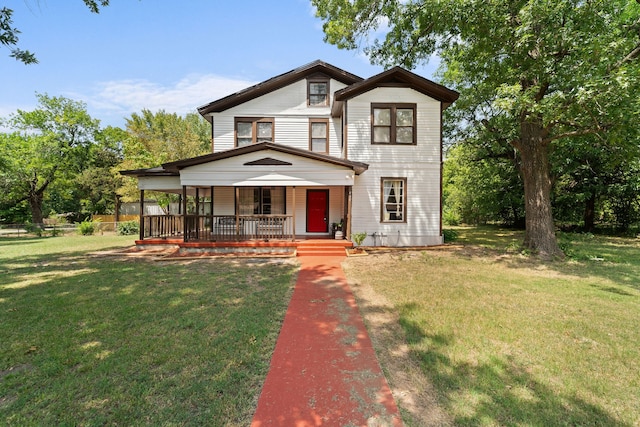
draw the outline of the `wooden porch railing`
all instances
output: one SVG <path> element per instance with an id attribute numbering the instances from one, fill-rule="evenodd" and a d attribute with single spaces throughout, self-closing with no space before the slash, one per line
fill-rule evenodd
<path id="1" fill-rule="evenodd" d="M 294 239 L 293 220 L 293 215 L 242 215 L 237 217 L 233 215 L 191 215 L 144 215 L 143 220 L 143 229 L 142 238 L 159 238 L 184 237 L 184 241 L 234 241 L 259 239 L 260 240 L 271 240 Z"/>

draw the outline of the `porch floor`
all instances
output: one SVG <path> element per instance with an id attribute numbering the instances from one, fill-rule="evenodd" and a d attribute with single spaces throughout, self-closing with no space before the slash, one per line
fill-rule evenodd
<path id="1" fill-rule="evenodd" d="M 141 250 L 148 250 L 175 249 L 176 256 L 228 255 L 243 255 L 247 256 L 258 255 L 299 256 L 345 256 L 345 249 L 354 247 L 350 240 L 337 240 L 329 238 L 307 237 L 300 237 L 295 240 L 272 240 L 268 241 L 258 240 L 214 242 L 206 241 L 195 241 L 185 242 L 181 239 L 173 239 L 169 238 L 136 240 L 136 249 Z"/>

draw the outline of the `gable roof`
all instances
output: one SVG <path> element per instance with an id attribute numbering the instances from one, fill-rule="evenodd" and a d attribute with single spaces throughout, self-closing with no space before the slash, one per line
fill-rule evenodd
<path id="1" fill-rule="evenodd" d="M 273 151 L 302 157 L 327 163 L 345 167 L 351 169 L 358 175 L 362 173 L 368 169 L 368 164 L 352 161 L 293 147 L 277 144 L 270 142 L 260 142 L 255 144 L 200 156 L 166 163 L 159 167 L 147 169 L 140 169 L 124 171 L 119 171 L 122 175 L 142 177 L 143 176 L 179 176 L 181 169 L 193 166 L 217 161 L 259 151 L 265 151 L 269 150 Z"/>
<path id="2" fill-rule="evenodd" d="M 352 84 L 334 93 L 334 103 L 332 107 L 332 114 L 334 117 L 339 116 L 342 109 L 342 104 L 344 101 L 379 87 L 409 87 L 423 94 L 442 102 L 444 108 L 448 107 L 459 97 L 459 93 L 400 67 L 397 66 L 371 77 Z"/>
<path id="3" fill-rule="evenodd" d="M 197 108 L 198 112 L 209 121 L 212 120 L 206 116 L 210 113 L 220 112 L 241 104 L 310 76 L 317 73 L 321 73 L 348 85 L 364 80 L 362 78 L 320 60 L 317 60 L 262 82 L 250 87 Z"/>

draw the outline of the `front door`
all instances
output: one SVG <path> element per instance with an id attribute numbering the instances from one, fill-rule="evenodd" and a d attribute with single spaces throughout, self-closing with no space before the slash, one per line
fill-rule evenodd
<path id="1" fill-rule="evenodd" d="M 328 226 L 329 190 L 307 190 L 307 232 L 313 232 L 324 233 L 328 232 Z"/>

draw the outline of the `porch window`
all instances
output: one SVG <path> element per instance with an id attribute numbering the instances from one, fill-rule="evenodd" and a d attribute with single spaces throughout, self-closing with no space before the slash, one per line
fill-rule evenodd
<path id="1" fill-rule="evenodd" d="M 239 215 L 256 215 L 265 214 L 263 215 L 273 214 L 278 215 L 285 214 L 285 187 L 241 187 L 239 190 L 239 199 L 238 203 Z"/>
<path id="2" fill-rule="evenodd" d="M 311 107 L 324 106 L 329 106 L 329 79 L 309 79 L 308 82 L 307 105 Z"/>
<path id="3" fill-rule="evenodd" d="M 381 222 L 406 222 L 406 186 L 407 182 L 406 178 L 381 178 Z"/>
<path id="4" fill-rule="evenodd" d="M 372 144 L 416 144 L 416 104 L 372 104 L 372 109 L 371 118 L 372 128 L 371 132 L 372 138 Z"/>
<path id="5" fill-rule="evenodd" d="M 250 145 L 259 142 L 267 141 L 272 142 L 274 141 L 274 131 L 273 118 L 235 118 L 235 125 L 236 147 L 240 147 Z"/>
<path id="6" fill-rule="evenodd" d="M 329 143 L 328 145 L 329 137 L 329 123 L 328 119 L 310 119 L 310 123 L 309 136 L 310 134 L 309 149 L 312 151 L 322 153 L 329 153 Z"/>

